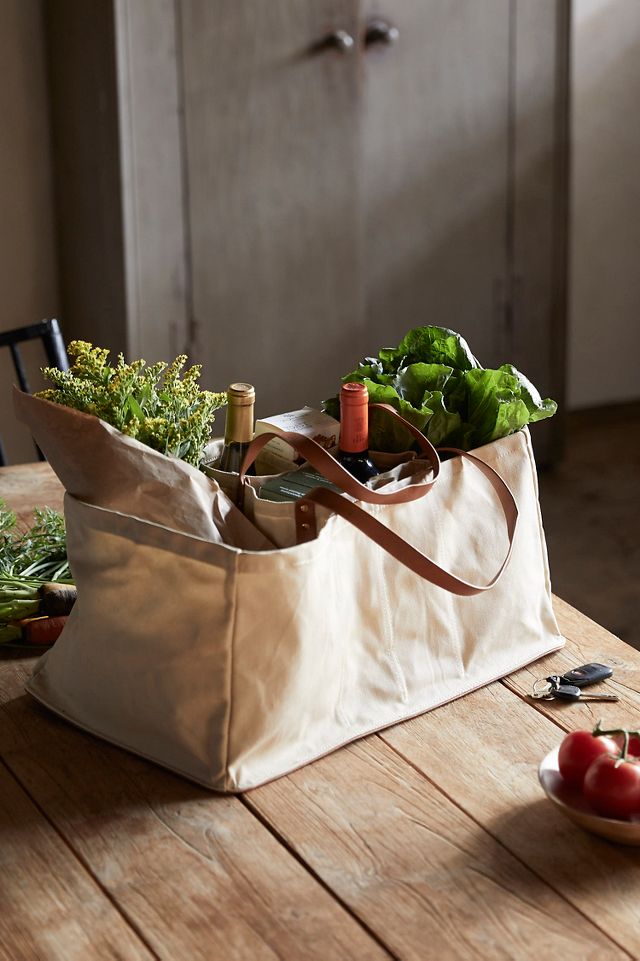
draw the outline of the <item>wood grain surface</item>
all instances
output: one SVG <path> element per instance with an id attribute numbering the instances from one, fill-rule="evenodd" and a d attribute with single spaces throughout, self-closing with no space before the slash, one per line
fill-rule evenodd
<path id="1" fill-rule="evenodd" d="M 560 600 L 555 603 L 567 648 L 504 679 L 420 717 L 354 743 L 298 771 L 240 797 L 217 796 L 91 736 L 53 716 L 23 692 L 34 659 L 0 653 L 0 961 L 131 959 L 347 959 L 537 959 L 546 944 L 566 960 L 640 958 L 640 909 L 633 895 L 639 880 L 638 850 L 612 844 L 580 831 L 546 800 L 537 780 L 537 765 L 568 729 L 591 726 L 598 716 L 609 722 L 635 722 L 640 709 L 640 655 Z M 615 678 L 603 685 L 620 693 L 620 704 L 533 702 L 527 697 L 534 678 L 591 660 L 612 664 Z M 47 465 L 0 470 L 0 497 L 23 510 L 61 498 Z"/>
<path id="2" fill-rule="evenodd" d="M 0 761 L 0 902 L 0 960 L 5 961 L 31 961 L 42 958 L 64 961 L 84 961 L 89 958 L 116 958 L 128 961 L 142 961 L 153 957 L 120 912 L 105 896 L 98 882 L 73 853 L 65 841 L 20 786 L 4 764 Z"/>
<path id="3" fill-rule="evenodd" d="M 272 959 L 278 957 L 308 959 L 345 958 L 382 959 L 389 955 L 291 855 L 236 797 L 219 797 L 83 733 L 46 712 L 22 691 L 34 660 L 17 665 L 0 661 L 0 704 L 1 730 L 12 732 L 12 739 L 0 738 L 0 753 L 9 769 L 108 896 L 137 931 L 142 931 L 155 956 L 164 959 Z M 29 918 L 29 908 L 24 905 L 24 920 Z"/>
<path id="4" fill-rule="evenodd" d="M 434 958 L 463 959 L 487 957 L 540 958 L 539 932 L 545 931 L 564 958 L 591 959 L 620 956 L 594 926 L 573 909 L 519 859 L 512 855 L 448 796 L 448 780 L 434 781 L 399 756 L 379 737 L 373 736 L 249 794 L 247 800 L 351 908 L 388 944 L 394 955 L 408 959 L 424 959 L 426 943 Z M 448 743 L 444 751 L 445 765 L 464 765 L 472 780 L 476 755 L 456 742 L 453 756 Z M 475 713 L 472 695 L 468 710 Z"/>
<path id="5" fill-rule="evenodd" d="M 16 512 L 22 521 L 29 521 L 34 506 L 49 506 L 58 510 L 62 510 L 64 491 L 59 481 L 48 464 L 39 462 L 2 468 L 0 476 L 0 499 Z"/>

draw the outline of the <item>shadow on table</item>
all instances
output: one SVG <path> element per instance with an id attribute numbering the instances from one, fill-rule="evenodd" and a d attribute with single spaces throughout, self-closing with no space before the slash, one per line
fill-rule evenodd
<path id="1" fill-rule="evenodd" d="M 164 825 L 192 846 L 189 835 L 212 827 L 219 815 L 225 816 L 230 805 L 239 805 L 236 798 L 216 794 L 84 732 L 52 714 L 25 693 L 5 702 L 2 707 L 0 782 L 0 846 L 5 832 L 27 829 L 44 814 L 64 835 L 79 841 L 102 834 L 121 834 L 123 843 L 136 843 L 143 836 L 150 836 Z M 24 791 L 33 803 L 28 803 Z"/>
<path id="2" fill-rule="evenodd" d="M 532 886 L 538 887 L 540 877 L 550 886 L 565 896 L 580 894 L 581 898 L 593 896 L 594 908 L 602 896 L 603 882 L 609 889 L 618 890 L 621 898 L 626 898 L 637 882 L 640 857 L 640 848 L 613 843 L 583 830 L 571 822 L 548 799 L 542 798 L 534 803 L 521 806 L 502 814 L 487 824 L 487 829 L 504 845 L 531 868 Z"/>

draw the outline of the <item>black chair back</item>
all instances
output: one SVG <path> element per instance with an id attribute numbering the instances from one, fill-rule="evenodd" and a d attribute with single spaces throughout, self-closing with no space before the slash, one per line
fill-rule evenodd
<path id="1" fill-rule="evenodd" d="M 69 370 L 69 363 L 59 324 L 56 319 L 48 319 L 35 324 L 13 330 L 0 332 L 0 348 L 7 346 L 10 350 L 20 388 L 27 393 L 31 393 L 19 345 L 27 341 L 41 339 L 49 366 L 54 366 L 64 371 Z M 4 449 L 0 438 L 0 466 L 4 466 L 6 462 Z M 39 460 L 45 460 L 42 454 L 36 445 Z"/>

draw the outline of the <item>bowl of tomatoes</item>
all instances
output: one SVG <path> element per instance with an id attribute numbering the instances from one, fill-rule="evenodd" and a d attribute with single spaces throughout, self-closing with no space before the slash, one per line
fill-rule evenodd
<path id="1" fill-rule="evenodd" d="M 640 846 L 640 731 L 625 729 L 603 730 L 599 724 L 591 731 L 574 731 L 567 735 L 560 744 L 544 758 L 539 767 L 539 779 L 543 789 L 551 801 L 556 804 L 565 816 L 586 830 L 616 842 Z"/>

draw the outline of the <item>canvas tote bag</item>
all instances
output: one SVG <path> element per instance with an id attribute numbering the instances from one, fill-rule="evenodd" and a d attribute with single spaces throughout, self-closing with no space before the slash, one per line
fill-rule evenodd
<path id="1" fill-rule="evenodd" d="M 553 614 L 533 455 L 527 430 L 440 464 L 425 438 L 420 442 L 425 455 L 413 473 L 376 490 L 363 489 L 349 476 L 350 497 L 319 490 L 306 503 L 275 505 L 291 518 L 301 542 L 285 548 L 237 547 L 227 541 L 201 536 L 133 514 L 123 504 L 104 506 L 67 492 L 65 502 L 69 558 L 78 589 L 78 601 L 58 642 L 38 663 L 27 690 L 45 705 L 82 728 L 218 791 L 242 791 L 284 774 L 374 730 L 422 713 L 502 676 L 563 645 Z M 27 415 L 45 452 L 49 433 L 41 428 L 41 415 L 31 405 Z M 309 440 L 301 438 L 299 447 L 307 457 Z M 253 443 L 251 458 L 262 440 Z"/>

